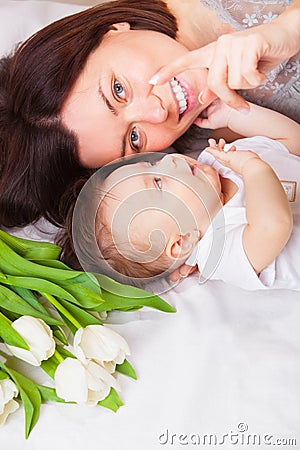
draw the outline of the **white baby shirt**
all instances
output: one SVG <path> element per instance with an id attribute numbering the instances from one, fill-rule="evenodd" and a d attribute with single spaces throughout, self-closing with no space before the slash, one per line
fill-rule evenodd
<path id="1" fill-rule="evenodd" d="M 262 136 L 241 139 L 234 142 L 238 151 L 251 150 L 255 152 L 264 160 L 272 166 L 281 181 L 289 200 L 293 215 L 294 224 L 292 234 L 287 244 L 278 257 L 257 276 L 244 251 L 242 240 L 243 232 L 247 222 L 245 210 L 245 192 L 242 177 L 220 163 L 211 155 L 205 151 L 200 154 L 198 161 L 212 166 L 224 177 L 229 178 L 238 185 L 238 191 L 213 219 L 212 223 L 203 237 L 199 242 L 186 262 L 189 265 L 198 265 L 200 273 L 200 282 L 204 282 L 208 279 L 218 280 L 250 290 L 270 288 L 276 289 L 285 288 L 296 290 L 300 290 L 300 163 L 300 157 L 290 154 L 285 146 L 281 143 Z M 227 144 L 225 150 L 229 149 L 232 144 Z"/>

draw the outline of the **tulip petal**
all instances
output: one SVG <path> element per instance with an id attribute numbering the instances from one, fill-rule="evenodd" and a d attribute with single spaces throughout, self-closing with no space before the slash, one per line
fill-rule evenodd
<path id="1" fill-rule="evenodd" d="M 119 384 L 115 378 L 104 368 L 98 364 L 94 362 L 90 361 L 87 366 L 87 368 L 90 374 L 97 378 L 101 379 L 104 383 L 115 388 L 116 390 L 120 391 L 121 389 Z"/>
<path id="2" fill-rule="evenodd" d="M 30 351 L 25 350 L 18 347 L 11 346 L 7 344 L 6 345 L 6 346 L 10 351 L 13 355 L 22 360 L 30 364 L 35 366 L 39 366 L 41 362 L 41 361 L 36 358 Z"/>
<path id="3" fill-rule="evenodd" d="M 108 396 L 110 391 L 110 387 L 108 386 L 104 386 L 104 388 L 100 391 L 94 391 L 90 390 L 88 396 L 88 401 L 87 403 L 92 406 L 95 406 L 99 401 L 103 400 Z"/>
<path id="4" fill-rule="evenodd" d="M 5 403 L 7 402 L 18 395 L 18 389 L 11 379 L 5 379 L 3 380 L 1 380 L 0 385 L 1 385 L 1 389 L 3 393 L 3 399 Z"/>
<path id="5" fill-rule="evenodd" d="M 97 361 L 102 364 L 111 362 L 114 364 L 122 364 L 125 358 L 130 353 L 128 345 L 124 338 L 109 328 L 101 325 L 90 325 L 85 328 L 78 330 L 75 335 L 74 342 L 75 353 L 82 362 L 84 358 Z"/>
<path id="6" fill-rule="evenodd" d="M 18 390 L 15 384 L 9 379 L 4 379 L 0 381 L 0 426 L 4 424 L 9 414 L 14 412 L 18 409 L 19 405 L 13 398 L 18 395 Z"/>
<path id="7" fill-rule="evenodd" d="M 84 367 L 81 362 L 76 359 L 72 358 L 66 358 L 57 368 L 54 376 L 57 395 L 67 401 L 73 401 L 80 404 L 87 402 L 88 396 L 88 391 L 86 371 Z"/>
<path id="8" fill-rule="evenodd" d="M 0 426 L 2 426 L 5 422 L 9 414 L 11 414 L 16 411 L 19 407 L 19 404 L 14 400 L 10 400 L 5 406 L 4 404 L 4 409 L 0 416 Z"/>
<path id="9" fill-rule="evenodd" d="M 12 323 L 12 327 L 17 331 L 30 347 L 30 350 L 25 350 L 18 347 L 7 345 L 10 351 L 17 357 L 33 365 L 37 366 L 41 364 L 41 361 L 47 359 L 53 355 L 55 351 L 55 342 L 52 336 L 52 330 L 43 320 L 29 316 L 22 316 Z"/>

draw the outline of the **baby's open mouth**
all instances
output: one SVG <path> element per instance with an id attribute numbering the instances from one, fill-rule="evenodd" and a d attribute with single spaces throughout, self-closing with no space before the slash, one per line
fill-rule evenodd
<path id="1" fill-rule="evenodd" d="M 176 78 L 172 78 L 170 82 L 171 88 L 174 95 L 175 99 L 176 100 L 179 113 L 179 117 L 187 110 L 188 106 L 188 95 L 185 89 L 179 82 Z"/>

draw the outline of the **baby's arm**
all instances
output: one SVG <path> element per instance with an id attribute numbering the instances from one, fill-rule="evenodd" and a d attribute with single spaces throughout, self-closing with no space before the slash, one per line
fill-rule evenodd
<path id="1" fill-rule="evenodd" d="M 220 162 L 241 175 L 244 183 L 246 196 L 246 214 L 248 223 L 245 228 L 243 235 L 243 245 L 246 254 L 255 271 L 259 273 L 275 259 L 281 251 L 289 239 L 292 229 L 292 216 L 287 197 L 278 178 L 272 168 L 255 153 L 250 151 L 236 151 L 234 147 L 228 152 L 223 152 L 224 142 L 221 142 L 219 146 L 216 146 L 214 140 L 210 140 L 210 147 L 206 150 L 210 153 Z"/>
<path id="2" fill-rule="evenodd" d="M 212 105 L 207 108 L 207 119 L 196 119 L 195 124 L 201 127 L 214 129 L 226 127 L 239 135 L 246 137 L 260 136 L 265 136 L 281 142 L 288 148 L 291 153 L 300 156 L 300 125 L 291 119 L 275 111 L 250 103 L 249 102 L 250 109 L 248 113 L 244 114 L 230 107 L 218 99 Z"/>

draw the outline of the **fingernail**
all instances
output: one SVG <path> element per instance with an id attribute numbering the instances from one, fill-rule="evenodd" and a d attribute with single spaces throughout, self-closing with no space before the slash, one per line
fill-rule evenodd
<path id="1" fill-rule="evenodd" d="M 203 101 L 202 96 L 204 91 L 201 91 L 198 96 L 198 102 L 202 105 L 204 105 L 205 102 Z"/>
<path id="2" fill-rule="evenodd" d="M 180 276 L 181 278 L 185 278 L 188 277 L 188 273 L 182 273 L 179 271 Z"/>
<path id="3" fill-rule="evenodd" d="M 180 282 L 180 278 L 177 278 L 175 279 L 171 277 L 169 277 L 169 282 L 172 284 L 174 284 L 178 283 L 179 280 Z"/>
<path id="4" fill-rule="evenodd" d="M 245 107 L 240 107 L 242 108 L 238 108 L 238 111 L 243 114 L 246 115 L 248 115 L 250 111 L 250 109 Z"/>
<path id="5" fill-rule="evenodd" d="M 157 75 L 156 73 L 154 76 L 153 75 L 149 81 L 149 84 L 154 85 L 156 85 L 158 81 L 159 77 L 158 73 Z"/>

